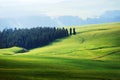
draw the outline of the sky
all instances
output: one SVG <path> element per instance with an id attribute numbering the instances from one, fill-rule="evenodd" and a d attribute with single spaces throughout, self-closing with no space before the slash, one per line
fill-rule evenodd
<path id="1" fill-rule="evenodd" d="M 84 19 L 87 18 L 97 17 L 104 13 L 104 12 L 112 10 L 120 10 L 120 0 L 0 0 L 0 18 L 7 18 L 12 17 L 17 18 L 17 17 L 34 16 L 40 16 L 44 15 L 49 16 L 55 18 L 53 17 L 66 16 L 78 16 Z"/>

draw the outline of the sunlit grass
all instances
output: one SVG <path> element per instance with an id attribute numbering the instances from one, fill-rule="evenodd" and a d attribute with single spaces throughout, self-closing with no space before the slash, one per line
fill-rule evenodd
<path id="1" fill-rule="evenodd" d="M 120 23 L 112 23 L 110 24 L 89 25 L 87 26 L 76 27 L 77 34 L 75 35 L 70 36 L 66 38 L 56 40 L 56 41 L 46 46 L 29 50 L 29 52 L 18 54 L 17 52 L 21 51 L 22 49 L 23 48 L 16 47 L 5 49 L 0 49 L 0 79 L 3 80 L 120 80 L 120 76 L 119 78 L 120 72 L 120 35 Z M 104 56 L 102 57 L 99 56 Z"/>

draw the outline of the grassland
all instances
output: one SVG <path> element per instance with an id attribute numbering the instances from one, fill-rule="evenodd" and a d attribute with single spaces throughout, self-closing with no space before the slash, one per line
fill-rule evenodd
<path id="1" fill-rule="evenodd" d="M 109 24 L 90 25 L 84 26 L 80 26 L 76 27 L 77 33 L 78 34 L 63 39 L 59 39 L 52 43 L 46 46 L 39 48 L 37 48 L 33 49 L 28 52 L 24 53 L 19 53 L 22 49 L 23 48 L 16 47 L 5 49 L 0 49 L 0 80 L 120 80 L 120 23 L 111 23 Z"/>

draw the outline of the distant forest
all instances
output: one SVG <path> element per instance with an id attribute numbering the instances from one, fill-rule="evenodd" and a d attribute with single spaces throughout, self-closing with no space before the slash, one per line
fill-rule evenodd
<path id="1" fill-rule="evenodd" d="M 57 39 L 66 37 L 70 35 L 71 35 L 72 31 L 72 28 L 70 28 L 70 32 L 68 32 L 68 30 L 64 28 L 57 28 L 53 27 L 55 28 L 43 27 L 36 27 L 38 28 L 24 29 L 15 29 L 17 28 L 13 29 L 5 29 L 2 31 L 0 31 L 0 48 L 7 48 L 15 46 L 22 47 L 28 49 L 30 49 L 43 46 L 49 44 L 51 42 L 52 42 Z M 75 29 L 74 27 L 73 31 L 74 29 L 73 33 L 74 32 L 73 34 L 75 34 Z"/>

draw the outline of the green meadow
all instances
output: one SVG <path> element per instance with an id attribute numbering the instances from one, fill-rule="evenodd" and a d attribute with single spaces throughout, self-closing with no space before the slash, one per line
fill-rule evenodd
<path id="1" fill-rule="evenodd" d="M 15 47 L 3 49 L 0 49 L 0 80 L 120 80 L 120 23 L 118 22 L 119 23 L 100 24 L 92 25 L 80 26 L 76 26 L 75 25 L 77 34 L 65 38 L 59 39 L 48 45 L 43 47 L 37 48 L 27 51 L 29 52 L 22 53 L 18 53 L 24 48 Z"/>

